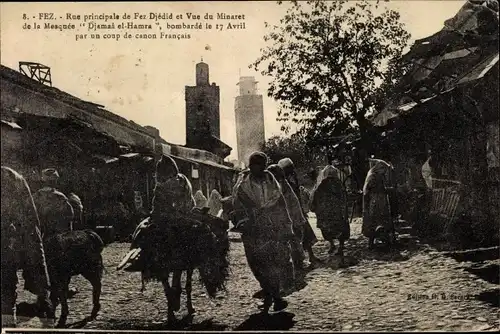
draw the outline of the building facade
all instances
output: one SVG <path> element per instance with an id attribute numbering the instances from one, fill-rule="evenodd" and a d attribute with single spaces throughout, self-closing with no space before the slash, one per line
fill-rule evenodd
<path id="1" fill-rule="evenodd" d="M 235 98 L 235 113 L 237 137 L 238 159 L 241 163 L 248 164 L 248 158 L 254 151 L 261 150 L 265 142 L 265 128 L 264 123 L 263 100 L 262 95 L 257 94 L 257 83 L 254 77 L 240 77 L 239 85 L 240 91 L 240 95 Z"/>
<path id="2" fill-rule="evenodd" d="M 475 248 L 498 244 L 500 221 L 499 207 L 500 161 L 499 153 L 498 66 L 499 55 L 498 46 L 498 7 L 489 2 L 483 2 L 468 0 L 456 15 L 445 22 L 443 29 L 428 37 L 416 41 L 408 53 L 401 59 L 411 66 L 407 74 L 401 78 L 387 106 L 373 118 L 372 122 L 386 134 L 385 143 L 381 146 L 397 170 L 401 169 L 401 185 L 408 184 L 411 190 L 419 188 L 427 194 L 420 202 L 401 204 L 402 208 L 415 208 L 414 228 L 433 237 L 443 235 L 453 247 Z"/>
<path id="3" fill-rule="evenodd" d="M 61 175 L 61 185 L 70 192 L 75 192 L 83 200 L 85 220 L 95 225 L 113 225 L 105 222 L 120 222 L 123 220 L 100 216 L 100 207 L 120 202 L 126 206 L 133 228 L 140 221 L 134 199 L 141 198 L 142 208 L 146 213 L 150 211 L 154 185 L 155 162 L 163 155 L 172 156 L 180 166 L 181 170 L 193 182 L 195 189 L 201 189 L 207 194 L 214 188 L 226 195 L 231 190 L 234 169 L 224 163 L 223 157 L 214 153 L 166 143 L 160 136 L 159 130 L 151 126 L 144 127 L 106 110 L 102 106 L 80 99 L 54 87 L 46 85 L 15 70 L 1 65 L 0 72 L 1 95 L 0 104 L 2 130 L 1 147 L 2 165 L 10 166 L 23 174 L 33 189 L 40 187 L 40 171 L 44 168 L 55 167 Z M 215 151 L 227 150 L 218 138 L 213 137 Z M 167 152 L 162 146 L 168 147 Z"/>

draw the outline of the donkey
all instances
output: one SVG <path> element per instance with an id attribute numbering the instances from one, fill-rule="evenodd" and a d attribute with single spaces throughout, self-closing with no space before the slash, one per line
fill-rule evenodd
<path id="1" fill-rule="evenodd" d="M 47 238 L 44 244 L 46 255 L 48 270 L 51 283 L 51 299 L 54 309 L 54 313 L 60 301 L 62 307 L 61 314 L 57 327 L 65 327 L 69 312 L 68 303 L 69 285 L 72 277 L 80 274 L 92 284 L 93 290 L 93 307 L 90 318 L 90 320 L 96 319 L 101 307 L 100 302 L 100 298 L 102 286 L 101 282 L 104 268 L 102 254 L 104 244 L 101 238 L 93 230 L 78 230 L 56 234 Z"/>
<path id="2" fill-rule="evenodd" d="M 210 297 L 214 298 L 217 292 L 225 289 L 225 283 L 229 275 L 229 263 L 228 259 L 229 243 L 227 233 L 228 223 L 219 218 L 207 214 L 207 208 L 193 209 L 190 213 L 172 212 L 169 221 L 163 224 L 154 223 L 147 220 L 140 224 L 134 234 L 131 250 L 116 269 L 128 271 L 141 271 L 143 281 L 156 280 L 161 281 L 168 304 L 168 323 L 176 321 L 174 311 L 179 310 L 180 296 L 169 284 L 169 274 L 175 271 L 187 271 L 187 277 L 185 288 L 187 297 L 186 304 L 189 315 L 193 315 L 195 310 L 192 304 L 192 276 L 195 269 L 199 271 L 201 281 Z"/>

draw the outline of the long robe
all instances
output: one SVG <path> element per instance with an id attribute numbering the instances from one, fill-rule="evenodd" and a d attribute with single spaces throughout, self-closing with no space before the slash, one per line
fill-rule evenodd
<path id="1" fill-rule="evenodd" d="M 378 160 L 370 170 L 367 175 L 363 190 L 363 217 L 362 234 L 367 237 L 370 238 L 374 237 L 377 227 L 382 226 L 392 230 L 393 226 L 391 217 L 390 202 L 386 186 L 387 173 L 389 172 L 390 166 L 384 161 Z"/>
<path id="2" fill-rule="evenodd" d="M 263 180 L 256 180 L 253 175 L 248 172 L 241 174 L 235 187 L 233 196 L 235 208 L 244 208 L 248 220 L 243 227 L 242 239 L 248 263 L 254 275 L 259 282 L 266 295 L 279 298 L 286 279 L 285 274 L 290 266 L 290 250 L 289 241 L 293 238 L 292 223 L 286 208 L 286 203 L 278 183 L 272 174 L 266 171 Z"/>
<path id="3" fill-rule="evenodd" d="M 45 257 L 39 219 L 29 186 L 21 175 L 9 168 L 2 166 L 1 204 L 2 242 L 1 264 L 2 274 L 2 319 L 4 314 L 12 315 L 16 300 L 17 270 L 22 268 L 32 279 L 29 291 L 38 295 L 49 292 L 49 279 Z"/>
<path id="4" fill-rule="evenodd" d="M 312 227 L 308 220 L 304 226 L 303 236 L 303 240 L 302 240 L 304 248 L 308 249 L 309 248 L 316 244 L 318 240 Z M 297 179 L 296 175 L 294 171 L 285 170 L 287 180 L 291 187 L 297 197 L 300 197 L 300 186 Z M 300 202 L 301 209 L 304 213 L 304 210 Z M 306 216 L 305 212 L 303 216 Z"/>
<path id="5" fill-rule="evenodd" d="M 346 211 L 347 201 L 346 194 L 342 183 L 339 177 L 339 170 L 331 166 L 326 166 L 320 175 L 322 178 L 312 194 L 312 199 L 310 205 L 311 211 L 316 213 L 318 227 L 321 231 L 325 240 L 330 241 L 337 239 L 341 241 L 349 240 L 350 234 L 350 228 L 347 216 L 347 209 Z"/>
<path id="6" fill-rule="evenodd" d="M 280 183 L 282 190 L 286 203 L 288 212 L 292 221 L 294 237 L 291 243 L 292 258 L 293 258 L 295 264 L 298 265 L 304 260 L 305 256 L 304 257 L 303 242 L 305 225 L 309 223 L 308 222 L 301 208 L 301 204 L 299 198 L 295 194 L 289 183 L 285 180 Z"/>

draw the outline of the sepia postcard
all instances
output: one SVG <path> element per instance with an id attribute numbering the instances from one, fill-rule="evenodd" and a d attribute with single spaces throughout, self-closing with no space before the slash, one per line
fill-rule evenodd
<path id="1" fill-rule="evenodd" d="M 396 332 L 425 331 L 499 331 L 500 222 L 499 51 L 499 0 L 312 0 L 300 1 L 0 2 L 1 190 L 1 271 L 2 333 L 57 332 L 85 333 L 200 331 Z"/>

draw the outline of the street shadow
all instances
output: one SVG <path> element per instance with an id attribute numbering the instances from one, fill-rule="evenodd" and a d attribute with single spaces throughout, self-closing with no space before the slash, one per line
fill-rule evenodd
<path id="1" fill-rule="evenodd" d="M 16 314 L 18 317 L 22 317 L 27 319 L 30 320 L 34 318 L 39 316 L 39 312 L 38 309 L 35 304 L 31 303 L 23 302 L 16 304 Z"/>
<path id="2" fill-rule="evenodd" d="M 38 318 L 41 323 L 48 321 L 54 321 L 54 319 L 48 320 L 50 319 L 45 318 L 45 315 L 40 314 L 40 310 L 35 303 L 31 303 L 25 302 L 21 302 L 16 305 L 16 316 L 19 327 L 23 327 L 22 324 L 29 322 L 33 319 Z"/>
<path id="3" fill-rule="evenodd" d="M 152 322 L 146 322 L 142 319 L 112 320 L 106 324 L 106 329 L 121 330 L 143 330 L 147 331 L 152 330 L 171 330 L 194 331 L 226 331 L 227 325 L 214 322 L 213 319 L 205 319 L 199 322 L 193 323 L 194 316 L 190 315 L 187 315 L 182 318 L 170 323 L 166 321 Z"/>
<path id="4" fill-rule="evenodd" d="M 344 262 L 339 255 L 330 255 L 321 253 L 317 254 L 319 261 L 314 264 L 315 265 L 310 266 L 309 270 L 305 274 L 306 276 L 308 272 L 314 271 L 315 269 L 324 268 L 336 269 L 347 268 L 355 266 L 359 263 L 359 258 L 346 254 L 344 256 Z"/>
<path id="5" fill-rule="evenodd" d="M 343 262 L 340 256 L 336 255 L 337 256 L 329 256 L 329 257 L 325 259 L 325 267 L 327 267 L 333 269 L 340 269 L 347 268 L 355 266 L 359 263 L 359 259 L 356 257 L 350 255 L 346 255 L 345 254 Z"/>
<path id="6" fill-rule="evenodd" d="M 490 305 L 490 306 L 495 307 L 500 307 L 500 289 L 496 288 L 498 289 L 493 289 L 481 292 L 476 298 L 478 300 Z"/>
<path id="7" fill-rule="evenodd" d="M 37 317 L 41 319 L 40 316 L 38 307 L 32 303 L 22 302 L 16 305 L 16 314 L 18 318 L 23 319 L 22 323 L 23 322 L 27 322 Z M 92 321 L 91 317 L 87 317 L 81 320 L 70 324 L 66 324 L 63 328 L 69 328 L 80 329 L 85 327 L 88 323 Z"/>
<path id="8" fill-rule="evenodd" d="M 493 284 L 499 284 L 500 282 L 499 271 L 500 273 L 500 266 L 497 264 L 488 264 L 490 265 L 465 268 L 464 270 L 469 272 L 475 275 L 484 280 Z"/>
<path id="9" fill-rule="evenodd" d="M 293 327 L 296 322 L 292 319 L 295 317 L 295 314 L 287 312 L 284 312 L 272 315 L 264 313 L 253 314 L 247 319 L 237 327 L 232 330 L 236 331 L 257 330 L 289 330 Z"/>
<path id="10" fill-rule="evenodd" d="M 385 262 L 395 262 L 406 261 L 423 250 L 423 247 L 415 242 L 407 242 L 405 243 L 398 241 L 390 247 L 383 245 L 378 245 L 370 249 L 368 246 L 368 242 L 363 238 L 358 238 L 356 239 L 350 239 L 346 245 L 346 254 L 356 259 L 363 260 L 373 260 Z"/>
<path id="11" fill-rule="evenodd" d="M 66 325 L 65 328 L 72 329 L 83 329 L 88 323 L 92 321 L 93 320 L 89 317 L 87 317 L 79 321 L 69 324 Z"/>
<path id="12" fill-rule="evenodd" d="M 371 249 L 369 248 L 366 238 L 352 238 L 347 241 L 345 245 L 343 264 L 339 255 L 328 255 L 329 245 L 327 241 L 320 241 L 314 248 L 315 253 L 322 262 L 316 265 L 317 268 L 343 269 L 357 266 L 361 261 L 365 261 L 396 262 L 405 261 L 427 249 L 424 246 L 413 241 L 399 241 L 390 247 L 382 245 L 378 245 Z"/>

